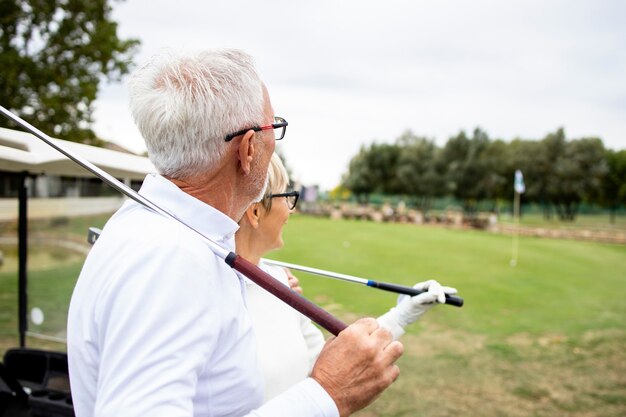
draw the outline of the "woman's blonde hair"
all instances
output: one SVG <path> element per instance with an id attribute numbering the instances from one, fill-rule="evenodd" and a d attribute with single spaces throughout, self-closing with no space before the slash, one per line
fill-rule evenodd
<path id="1" fill-rule="evenodd" d="M 286 169 L 281 159 L 277 153 L 274 153 L 271 158 L 268 169 L 268 174 L 266 186 L 262 198 L 260 202 L 268 212 L 271 211 L 272 199 L 268 197 L 272 194 L 282 193 L 286 191 L 286 189 L 289 184 L 289 177 Z"/>

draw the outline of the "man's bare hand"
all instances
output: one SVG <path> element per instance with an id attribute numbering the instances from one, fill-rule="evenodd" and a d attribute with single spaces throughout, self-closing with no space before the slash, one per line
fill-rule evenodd
<path id="1" fill-rule="evenodd" d="M 366 318 L 357 321 L 344 330 L 335 338 L 329 339 L 319 356 L 310 376 L 326 390 L 336 403 L 341 417 L 346 417 L 370 404 L 383 391 L 396 380 L 399 374 L 399 369 L 395 362 L 403 354 L 403 347 L 401 343 L 393 340 L 390 332 L 380 327 L 374 318 Z"/>

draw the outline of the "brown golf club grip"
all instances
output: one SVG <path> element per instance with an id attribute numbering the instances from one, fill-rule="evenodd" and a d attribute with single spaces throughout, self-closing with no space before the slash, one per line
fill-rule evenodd
<path id="1" fill-rule="evenodd" d="M 250 262 L 235 253 L 231 252 L 224 260 L 230 266 L 247 277 L 252 281 L 313 321 L 331 333 L 336 336 L 347 327 L 347 325 L 320 307 L 290 289 L 282 283 Z"/>

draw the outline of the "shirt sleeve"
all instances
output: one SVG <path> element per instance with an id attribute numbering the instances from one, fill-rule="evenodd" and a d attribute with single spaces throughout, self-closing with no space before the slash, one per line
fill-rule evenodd
<path id="1" fill-rule="evenodd" d="M 248 414 L 246 417 L 339 417 L 339 412 L 335 403 L 326 391 L 320 386 L 318 382 L 311 378 L 307 378 L 266 403 L 261 407 Z"/>
<path id="2" fill-rule="evenodd" d="M 219 316 L 204 299 L 208 293 L 211 269 L 206 267 L 207 262 L 198 262 L 183 248 L 175 247 L 165 250 L 156 242 L 137 249 L 144 256 L 133 256 L 134 261 L 124 265 L 118 276 L 101 296 L 101 303 L 96 311 L 101 349 L 101 360 L 98 372 L 97 398 L 93 415 L 97 417 L 131 417 L 148 416 L 188 417 L 193 415 L 193 398 L 197 388 L 198 378 L 218 337 L 213 333 Z"/>

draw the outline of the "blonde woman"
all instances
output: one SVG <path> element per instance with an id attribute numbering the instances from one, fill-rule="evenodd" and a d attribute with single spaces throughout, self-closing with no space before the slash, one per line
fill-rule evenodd
<path id="1" fill-rule="evenodd" d="M 269 400 L 308 376 L 325 342 L 322 332 L 307 318 L 265 291 L 250 281 L 246 281 L 246 300 L 255 332 L 259 359 L 265 378 L 265 399 Z M 269 252 L 283 247 L 282 230 L 295 206 L 299 196 L 297 191 L 287 192 L 289 181 L 288 175 L 278 155 L 274 153 L 269 165 L 267 185 L 261 200 L 250 205 L 239 222 L 240 228 L 236 234 L 236 247 L 238 254 L 252 262 L 284 284 L 301 293 L 297 279 L 286 269 L 264 263 L 260 260 Z M 404 327 L 414 321 L 436 303 L 445 301 L 445 294 L 457 293 L 455 289 L 441 286 L 433 280 L 414 285 L 428 291 L 414 297 L 406 297 L 395 307 L 377 319 L 380 325 L 390 331 L 395 340 L 404 333 Z"/>

